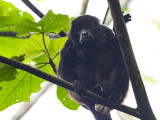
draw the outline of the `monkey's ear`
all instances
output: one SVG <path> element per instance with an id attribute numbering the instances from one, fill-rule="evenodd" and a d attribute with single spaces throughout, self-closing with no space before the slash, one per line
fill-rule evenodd
<path id="1" fill-rule="evenodd" d="M 105 33 L 102 33 L 101 37 L 101 41 L 104 42 L 106 42 L 106 37 L 107 37 Z"/>

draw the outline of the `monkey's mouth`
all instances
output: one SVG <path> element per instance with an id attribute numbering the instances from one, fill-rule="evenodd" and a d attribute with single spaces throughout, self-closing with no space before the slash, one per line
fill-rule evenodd
<path id="1" fill-rule="evenodd" d="M 91 37 L 84 37 L 86 38 L 82 38 L 80 41 L 80 42 L 82 45 L 89 44 L 93 41 L 93 38 Z"/>

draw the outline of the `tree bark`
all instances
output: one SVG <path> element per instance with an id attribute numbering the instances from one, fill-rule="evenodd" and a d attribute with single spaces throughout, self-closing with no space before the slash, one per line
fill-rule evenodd
<path id="1" fill-rule="evenodd" d="M 80 15 L 84 15 L 86 12 L 89 0 L 83 0 L 82 6 L 81 10 Z"/>
<path id="2" fill-rule="evenodd" d="M 140 118 L 143 120 L 156 120 L 155 116 L 150 105 L 145 89 L 144 84 L 143 84 L 139 69 L 138 68 L 134 55 L 131 45 L 129 37 L 125 23 L 124 18 L 122 13 L 123 13 L 120 6 L 119 0 L 108 0 L 109 8 L 110 6 L 111 13 L 113 20 L 118 39 L 122 54 L 125 64 L 127 71 L 131 81 L 134 93 L 136 98 L 137 106 L 138 106 L 137 109 L 141 114 Z"/>

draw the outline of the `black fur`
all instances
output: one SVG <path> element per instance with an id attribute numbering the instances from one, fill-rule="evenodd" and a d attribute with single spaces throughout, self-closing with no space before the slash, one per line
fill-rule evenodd
<path id="1" fill-rule="evenodd" d="M 126 95 L 128 88 L 129 79 L 123 62 L 121 53 L 118 44 L 117 39 L 115 35 L 112 30 L 107 27 L 103 25 L 100 25 L 99 20 L 95 17 L 89 15 L 85 15 L 79 17 L 72 21 L 72 26 L 69 35 L 68 39 L 65 44 L 61 52 L 61 57 L 58 70 L 58 74 L 61 78 L 65 80 L 76 84 L 76 85 L 81 87 L 75 89 L 80 89 L 84 88 L 90 90 L 91 90 L 104 97 L 110 101 L 114 103 L 115 102 L 122 103 Z M 96 120 L 111 120 L 110 115 L 103 115 L 95 110 L 95 103 L 92 101 L 84 98 L 80 99 L 75 92 L 68 91 L 71 98 L 87 108 L 92 112 Z M 94 36 L 94 40 L 88 45 L 83 45 L 79 43 L 79 37 L 75 31 L 75 27 L 79 25 L 83 27 L 82 28 L 90 24 L 95 26 L 91 28 L 91 32 Z"/>

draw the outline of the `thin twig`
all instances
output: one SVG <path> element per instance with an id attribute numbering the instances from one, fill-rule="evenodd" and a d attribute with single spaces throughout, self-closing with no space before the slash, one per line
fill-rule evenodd
<path id="1" fill-rule="evenodd" d="M 44 33 L 42 33 L 42 38 L 43 36 L 42 40 L 43 38 L 43 43 L 46 51 L 43 52 L 45 52 L 47 57 L 50 58 L 50 56 L 48 50 L 46 46 L 44 35 Z M 42 26 L 42 28 L 43 28 L 43 27 Z"/>
<path id="2" fill-rule="evenodd" d="M 46 65 L 50 63 L 48 62 L 44 62 L 42 63 L 38 63 L 30 66 L 35 66 L 43 64 L 47 64 Z"/>
<path id="3" fill-rule="evenodd" d="M 36 14 L 41 18 L 45 15 L 37 9 L 29 0 L 22 0 L 24 4 L 25 2 L 26 6 L 27 6 Z"/>
<path id="4" fill-rule="evenodd" d="M 105 24 L 105 22 L 107 18 L 107 16 L 109 12 L 109 7 L 107 7 L 107 11 L 106 11 L 104 19 L 102 23 L 103 24 Z"/>
<path id="5" fill-rule="evenodd" d="M 44 35 L 44 33 L 42 33 L 43 41 L 43 42 L 46 52 L 44 51 L 49 60 L 49 64 L 50 64 L 52 68 L 55 73 L 56 75 L 57 73 L 56 65 L 53 63 L 53 61 L 50 56 L 50 55 L 46 46 Z M 42 25 L 42 30 L 43 28 L 43 23 Z"/>
<path id="6" fill-rule="evenodd" d="M 59 51 L 52 59 L 53 60 L 59 55 Z"/>

